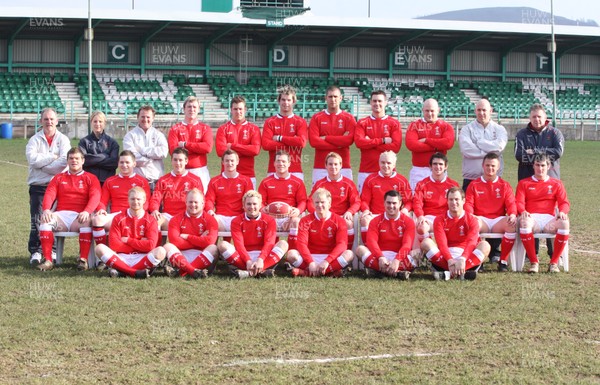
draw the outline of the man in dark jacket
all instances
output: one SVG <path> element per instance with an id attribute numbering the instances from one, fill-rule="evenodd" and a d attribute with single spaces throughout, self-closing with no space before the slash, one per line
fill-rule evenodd
<path id="1" fill-rule="evenodd" d="M 516 135 L 515 146 L 515 157 L 519 163 L 518 170 L 518 181 L 534 175 L 533 165 L 535 156 L 539 154 L 544 154 L 548 155 L 551 161 L 551 167 L 547 175 L 560 180 L 560 172 L 559 159 L 562 155 L 564 150 L 564 138 L 562 133 L 556 128 L 551 126 L 546 114 L 544 106 L 536 103 L 531 106 L 530 111 L 530 123 L 524 128 L 518 131 Z"/>
<path id="2" fill-rule="evenodd" d="M 109 177 L 115 175 L 115 170 L 118 166 L 119 154 L 119 145 L 115 140 L 104 132 L 106 121 L 105 114 L 99 111 L 95 111 L 91 116 L 92 133 L 80 140 L 79 147 L 83 152 L 85 157 L 84 170 L 93 174 L 98 178 L 101 184 Z"/>

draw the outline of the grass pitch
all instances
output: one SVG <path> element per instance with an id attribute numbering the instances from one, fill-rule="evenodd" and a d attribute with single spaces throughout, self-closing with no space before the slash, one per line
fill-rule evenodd
<path id="1" fill-rule="evenodd" d="M 343 279 L 294 279 L 283 277 L 265 280 L 231 280 L 221 271 L 203 282 L 155 277 L 147 280 L 109 279 L 105 273 L 75 271 L 76 240 L 67 240 L 65 265 L 45 274 L 29 268 L 26 244 L 29 229 L 24 140 L 1 140 L 0 145 L 0 293 L 1 300 L 0 325 L 0 383 L 30 384 L 121 383 L 207 384 L 212 383 L 311 383 L 376 384 L 395 383 L 600 383 L 600 243 L 597 225 L 600 205 L 596 191 L 600 177 L 596 170 L 600 160 L 600 142 L 568 142 L 562 164 L 562 174 L 571 202 L 571 272 L 554 275 L 498 274 L 492 265 L 474 282 L 433 282 L 427 273 L 417 273 L 411 281 L 364 279 L 360 273 Z M 511 156 L 513 143 L 509 143 L 505 156 L 505 178 L 516 186 L 516 162 Z M 460 182 L 460 154 L 456 145 L 450 155 L 450 177 Z M 404 146 L 399 155 L 398 170 L 406 176 L 410 167 L 409 153 Z M 258 181 L 266 174 L 266 153 L 257 159 Z M 306 150 L 305 173 L 309 181 L 312 167 L 312 151 Z M 211 159 L 211 176 L 219 172 L 215 155 Z M 541 252 L 542 270 L 549 258 Z M 358 152 L 354 151 L 353 165 L 358 165 Z"/>

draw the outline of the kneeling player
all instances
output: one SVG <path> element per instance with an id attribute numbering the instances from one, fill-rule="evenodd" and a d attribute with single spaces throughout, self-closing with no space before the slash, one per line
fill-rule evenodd
<path id="1" fill-rule="evenodd" d="M 109 235 L 109 243 L 111 248 L 102 244 L 95 246 L 95 253 L 109 269 L 110 277 L 130 276 L 136 278 L 147 278 L 151 272 L 165 257 L 166 253 L 163 247 L 153 247 L 157 244 L 159 237 L 158 226 L 155 218 L 144 210 L 144 205 L 146 201 L 146 194 L 143 188 L 136 186 L 130 190 L 128 195 L 129 209 L 115 216 Z"/>
<path id="2" fill-rule="evenodd" d="M 359 246 L 356 251 L 356 255 L 364 263 L 367 274 L 377 276 L 384 276 L 397 277 L 404 280 L 408 279 L 411 271 L 420 265 L 418 257 L 419 250 L 415 250 L 415 254 L 410 252 L 414 241 L 415 229 L 414 221 L 408 216 L 401 212 L 402 202 L 400 192 L 393 190 L 385 192 L 384 198 L 385 212 L 371 220 L 367 233 L 366 246 Z"/>
<path id="3" fill-rule="evenodd" d="M 476 278 L 478 269 L 490 252 L 490 245 L 485 241 L 479 242 L 479 222 L 475 216 L 464 211 L 465 195 L 462 189 L 458 187 L 451 187 L 446 194 L 448 208 L 447 213 L 437 216 L 433 224 L 435 241 L 427 237 L 421 244 L 421 248 L 432 264 L 434 278 L 438 280 L 448 280 L 453 277 L 472 280 Z"/>
<path id="4" fill-rule="evenodd" d="M 164 245 L 172 269 L 166 268 L 169 276 L 189 276 L 195 279 L 208 277 L 208 269 L 214 261 L 217 251 L 215 244 L 218 237 L 218 225 L 216 219 L 211 215 L 204 211 L 204 195 L 199 189 L 195 188 L 186 193 L 186 211 L 173 217 L 169 222 L 168 235 L 169 243 Z"/>
<path id="5" fill-rule="evenodd" d="M 219 252 L 227 263 L 235 269 L 234 274 L 241 279 L 251 277 L 274 277 L 274 268 L 288 250 L 288 245 L 286 241 L 282 240 L 276 243 L 276 224 L 275 219 L 268 215 L 261 213 L 260 209 L 262 205 L 262 196 L 256 190 L 251 190 L 244 193 L 243 200 L 244 213 L 234 218 L 231 224 L 231 233 L 234 245 L 224 240 L 219 245 Z"/>
<path id="6" fill-rule="evenodd" d="M 314 214 L 305 216 L 300 220 L 297 243 L 297 249 L 293 249 L 288 252 L 287 261 L 292 267 L 292 276 L 323 276 L 327 275 L 342 276 L 343 271 L 353 259 L 354 255 L 351 250 L 347 250 L 347 225 L 342 217 L 330 211 L 332 199 L 329 191 L 325 189 L 319 189 L 314 192 L 312 199 L 315 210 Z"/>

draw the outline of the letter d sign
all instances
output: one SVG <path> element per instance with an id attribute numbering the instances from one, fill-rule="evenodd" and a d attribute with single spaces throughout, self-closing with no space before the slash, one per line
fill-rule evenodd
<path id="1" fill-rule="evenodd" d="M 288 47 L 281 47 L 279 48 L 275 48 L 273 51 L 273 63 L 277 65 L 282 65 L 287 66 L 288 64 Z"/>

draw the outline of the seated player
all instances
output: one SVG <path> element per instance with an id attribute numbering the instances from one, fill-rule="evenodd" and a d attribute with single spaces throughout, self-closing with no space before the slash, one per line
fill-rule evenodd
<path id="1" fill-rule="evenodd" d="M 500 168 L 500 159 L 497 153 L 487 153 L 483 160 L 483 176 L 470 182 L 466 192 L 465 211 L 477 216 L 481 233 L 503 233 L 500 258 L 497 271 L 504 272 L 508 271 L 508 257 L 514 245 L 516 236 L 516 215 L 517 211 L 514 194 L 511 185 L 496 174 Z"/>
<path id="2" fill-rule="evenodd" d="M 570 222 L 568 216 L 570 205 L 563 183 L 558 179 L 548 177 L 548 171 L 551 163 L 548 155 L 540 154 L 535 157 L 533 166 L 535 174 L 529 178 L 523 179 L 518 183 L 516 196 L 517 210 L 520 216 L 520 236 L 531 263 L 529 273 L 539 273 L 539 263 L 535 248 L 533 233 L 542 232 L 556 234 L 554 242 L 554 251 L 551 258 L 548 270 L 551 274 L 560 272 L 558 265 L 559 259 L 563 252 L 569 237 Z M 555 212 L 558 207 L 558 213 Z"/>
<path id="3" fill-rule="evenodd" d="M 233 219 L 244 211 L 242 202 L 242 198 L 245 193 L 254 188 L 251 179 L 247 176 L 243 175 L 236 170 L 239 163 L 239 158 L 238 153 L 230 149 L 224 152 L 222 159 L 223 172 L 210 180 L 206 196 L 206 209 L 207 213 L 214 216 L 217 221 L 219 230 L 222 231 L 229 231 Z"/>
<path id="4" fill-rule="evenodd" d="M 178 276 L 188 276 L 195 279 L 208 277 L 208 269 L 212 264 L 217 254 L 217 248 L 215 244 L 218 237 L 218 225 L 214 217 L 204 211 L 204 196 L 201 190 L 194 188 L 187 193 L 186 200 L 186 212 L 175 215 L 169 222 L 168 238 L 170 242 L 164 245 L 171 268 L 166 268 L 167 274 L 173 277 Z"/>
<path id="5" fill-rule="evenodd" d="M 130 150 L 125 150 L 120 153 L 118 162 L 119 174 L 108 178 L 102 186 L 102 192 L 99 205 L 96 212 L 92 218 L 93 231 L 94 241 L 98 244 L 107 244 L 106 233 L 110 228 L 112 221 L 116 215 L 126 210 L 129 206 L 128 197 L 128 193 L 130 189 L 136 186 L 141 186 L 149 197 L 150 195 L 150 190 L 148 182 L 145 178 L 133 171 L 136 165 L 135 156 Z M 145 208 L 147 210 L 147 202 Z"/>
<path id="6" fill-rule="evenodd" d="M 294 266 L 291 270 L 293 276 L 343 276 L 343 270 L 350 264 L 354 257 L 352 251 L 347 249 L 347 231 L 346 224 L 342 217 L 330 211 L 332 199 L 331 194 L 328 190 L 322 188 L 315 191 L 312 198 L 315 209 L 314 214 L 305 216 L 300 220 L 297 243 L 297 249 L 290 249 L 287 256 L 288 265 Z"/>
<path id="7" fill-rule="evenodd" d="M 54 232 L 63 232 L 67 231 L 79 233 L 79 239 L 80 253 L 77 268 L 80 271 L 88 269 L 88 257 L 91 247 L 92 238 L 91 217 L 100 200 L 100 184 L 96 176 L 83 170 L 84 154 L 79 148 L 71 148 L 67 153 L 67 162 L 68 170 L 54 176 L 47 187 L 42 204 L 42 215 L 40 221 L 40 241 L 45 261 L 37 266 L 42 271 L 51 270 L 54 266 L 52 259 L 52 246 L 54 242 Z M 56 211 L 50 210 L 56 201 Z"/>
<path id="8" fill-rule="evenodd" d="M 418 182 L 415 191 L 413 199 L 413 211 L 416 218 L 417 238 L 420 243 L 430 236 L 430 232 L 433 225 L 433 221 L 436 216 L 446 213 L 448 208 L 446 196 L 450 188 L 458 185 L 458 183 L 447 176 L 448 160 L 445 154 L 440 153 L 436 153 L 431 156 L 429 163 L 431 170 L 431 175 Z"/>
<path id="9" fill-rule="evenodd" d="M 95 254 L 109 269 L 110 277 L 121 277 L 128 276 L 143 279 L 149 277 L 152 271 L 165 257 L 166 253 L 163 247 L 155 247 L 160 237 L 156 220 L 152 215 L 148 214 L 144 208 L 146 200 L 146 193 L 143 188 L 135 186 L 128 193 L 129 208 L 115 217 L 109 235 L 110 248 L 106 245 L 100 244 L 95 247 Z"/>
<path id="10" fill-rule="evenodd" d="M 385 212 L 372 220 L 369 224 L 366 240 L 366 245 L 359 246 L 356 251 L 357 257 L 361 259 L 368 275 L 396 277 L 407 281 L 412 270 L 420 265 L 419 250 L 411 254 L 411 250 L 414 241 L 415 227 L 414 221 L 407 215 L 401 212 L 402 202 L 400 193 L 394 189 L 385 193 L 384 198 Z"/>
<path id="11" fill-rule="evenodd" d="M 424 239 L 420 246 L 432 265 L 433 275 L 436 280 L 447 280 L 454 278 L 473 280 L 477 278 L 477 271 L 490 252 L 490 245 L 485 241 L 479 241 L 479 222 L 476 216 L 464 211 L 465 195 L 462 189 L 456 186 L 449 189 L 446 195 L 447 199 L 447 212 L 434 218 L 434 240 L 430 238 Z"/>
<path id="12" fill-rule="evenodd" d="M 284 150 L 278 150 L 274 160 L 275 173 L 263 179 L 259 186 L 258 190 L 263 199 L 263 205 L 266 206 L 274 202 L 282 202 L 288 204 L 291 208 L 288 216 L 283 218 L 276 218 L 277 226 L 278 230 L 289 231 L 288 243 L 291 249 L 295 246 L 295 242 L 298 232 L 298 225 L 301 214 L 305 211 L 307 198 L 306 193 L 306 189 L 303 180 L 302 180 L 289 173 L 290 161 L 290 155 Z M 263 212 L 268 214 L 268 211 L 264 207 Z"/>
<path id="13" fill-rule="evenodd" d="M 276 241 L 276 224 L 273 218 L 260 212 L 262 205 L 262 197 L 257 191 L 251 190 L 244 193 L 243 200 L 244 213 L 234 218 L 231 224 L 231 232 L 233 240 L 233 245 L 225 240 L 219 243 L 219 252 L 225 261 L 233 268 L 234 275 L 241 279 L 251 277 L 270 277 L 274 276 L 275 267 L 288 250 L 288 243 L 284 240 Z"/>
<path id="14" fill-rule="evenodd" d="M 334 152 L 330 152 L 325 159 L 325 164 L 327 176 L 321 179 L 316 182 L 307 201 L 307 211 L 312 214 L 314 211 L 314 207 L 312 203 L 312 196 L 317 189 L 324 188 L 331 192 L 332 198 L 332 204 L 331 211 L 343 217 L 346 222 L 348 230 L 348 248 L 351 249 L 354 241 L 354 225 L 353 218 L 360 207 L 360 198 L 357 188 L 352 180 L 342 175 L 342 167 L 343 161 L 341 156 Z"/>
<path id="15" fill-rule="evenodd" d="M 402 207 L 401 211 L 407 216 L 412 209 L 412 192 L 406 178 L 395 171 L 397 158 L 395 153 L 389 151 L 385 151 L 379 155 L 379 172 L 370 174 L 365 180 L 361 194 L 361 216 L 360 220 L 361 232 L 363 243 L 365 242 L 367 230 L 370 222 L 374 217 L 385 212 L 384 201 L 384 196 L 387 191 L 394 190 L 400 192 L 402 199 Z"/>
<path id="16" fill-rule="evenodd" d="M 170 173 L 160 177 L 150 200 L 148 210 L 156 220 L 161 230 L 167 230 L 169 221 L 172 217 L 185 211 L 186 204 L 185 203 L 187 193 L 194 188 L 204 189 L 199 177 L 185 168 L 188 162 L 188 154 L 186 149 L 179 147 L 173 151 L 171 158 L 172 170 Z M 159 211 L 162 205 L 162 212 Z"/>

